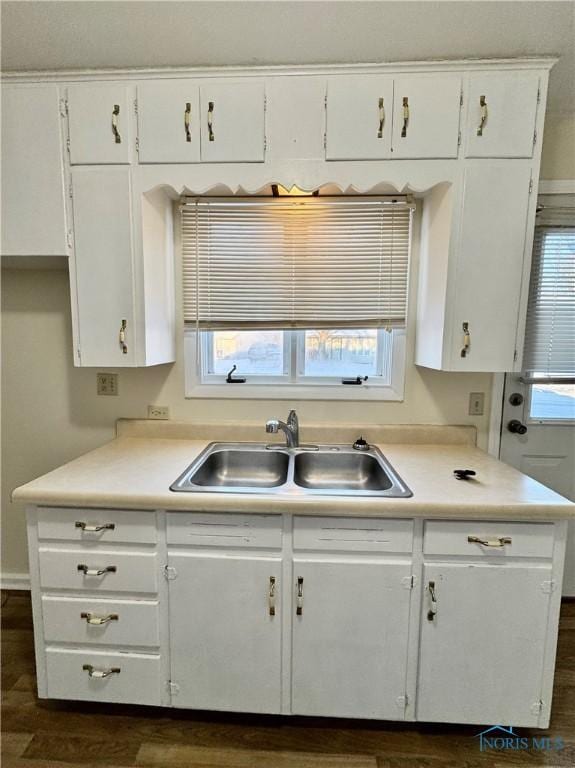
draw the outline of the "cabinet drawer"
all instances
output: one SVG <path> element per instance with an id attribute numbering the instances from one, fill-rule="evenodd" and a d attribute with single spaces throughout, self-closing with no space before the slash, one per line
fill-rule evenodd
<path id="1" fill-rule="evenodd" d="M 282 544 L 282 519 L 280 515 L 206 514 L 171 513 L 167 514 L 167 544 L 175 544 L 220 547 L 250 547 L 271 549 L 280 548 Z"/>
<path id="2" fill-rule="evenodd" d="M 157 553 L 142 553 L 122 552 L 99 549 L 92 551 L 51 549 L 40 546 L 39 553 L 40 581 L 41 588 L 57 588 L 79 590 L 130 592 L 140 592 L 153 593 L 157 591 Z M 84 571 L 78 566 L 85 566 Z"/>
<path id="3" fill-rule="evenodd" d="M 46 654 L 47 676 L 47 696 L 51 698 L 156 705 L 161 703 L 161 667 L 159 655 L 145 654 L 115 653 L 73 650 L 47 649 Z M 105 677 L 97 677 L 98 673 L 104 673 L 118 669 Z M 89 670 L 83 667 L 92 667 L 92 677 Z"/>
<path id="4" fill-rule="evenodd" d="M 538 557 L 551 558 L 553 554 L 554 534 L 554 527 L 552 523 L 516 523 L 480 521 L 473 522 L 453 521 L 430 521 L 425 524 L 423 551 L 427 555 L 438 555 L 492 556 L 503 557 Z"/>
<path id="5" fill-rule="evenodd" d="M 294 517 L 293 545 L 295 550 L 336 550 L 378 552 L 411 552 L 413 543 L 413 520 L 397 520 L 362 518 Z"/>
<path id="6" fill-rule="evenodd" d="M 89 543 L 103 542 L 136 543 L 156 543 L 157 538 L 155 514 L 150 512 L 105 509 L 57 508 L 40 508 L 37 513 L 38 517 L 38 535 L 40 539 L 49 539 L 79 541 Z"/>
<path id="7" fill-rule="evenodd" d="M 77 598 L 42 596 L 42 611 L 45 642 L 58 642 L 126 646 L 159 646 L 159 610 L 157 601 L 112 600 L 95 599 L 87 597 Z M 96 623 L 100 618 L 104 623 Z"/>

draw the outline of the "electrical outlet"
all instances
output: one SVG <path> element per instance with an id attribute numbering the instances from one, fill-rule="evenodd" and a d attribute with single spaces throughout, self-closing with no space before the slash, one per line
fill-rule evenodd
<path id="1" fill-rule="evenodd" d="M 148 419 L 164 420 L 168 420 L 170 418 L 169 413 L 169 406 L 148 405 Z"/>
<path id="2" fill-rule="evenodd" d="M 484 392 L 476 392 L 474 393 L 470 393 L 469 400 L 469 407 L 468 411 L 469 415 L 476 416 L 480 416 L 484 414 Z"/>
<path id="3" fill-rule="evenodd" d="M 118 374 L 114 373 L 97 373 L 97 395 L 115 396 L 118 395 Z"/>

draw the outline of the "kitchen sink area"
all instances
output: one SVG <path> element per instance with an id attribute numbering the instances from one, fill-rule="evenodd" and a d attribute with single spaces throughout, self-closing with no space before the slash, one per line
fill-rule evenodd
<path id="1" fill-rule="evenodd" d="M 412 492 L 377 448 L 369 446 L 358 449 L 350 445 L 303 445 L 292 447 L 274 444 L 254 443 L 214 443 L 208 446 L 169 488 L 176 492 L 260 493 L 297 495 L 376 496 L 398 498 L 412 496 Z"/>

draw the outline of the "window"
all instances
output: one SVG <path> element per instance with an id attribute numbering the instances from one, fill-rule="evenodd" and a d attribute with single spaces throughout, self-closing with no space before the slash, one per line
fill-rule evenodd
<path id="1" fill-rule="evenodd" d="M 535 234 L 524 353 L 524 380 L 530 385 L 529 418 L 535 421 L 549 422 L 570 421 L 575 420 L 575 227 L 573 223 L 575 208 L 568 205 L 552 205 L 540 207 Z"/>
<path id="2" fill-rule="evenodd" d="M 224 385 L 233 367 L 233 378 L 246 378 L 247 388 L 234 387 L 221 396 L 243 396 L 246 389 L 271 383 L 293 387 L 336 387 L 350 395 L 349 381 L 360 382 L 363 389 L 379 388 L 378 398 L 402 399 L 409 253 L 413 205 L 404 198 L 298 198 L 196 198 L 182 204 L 183 289 L 187 355 L 193 359 L 187 378 L 187 391 Z"/>

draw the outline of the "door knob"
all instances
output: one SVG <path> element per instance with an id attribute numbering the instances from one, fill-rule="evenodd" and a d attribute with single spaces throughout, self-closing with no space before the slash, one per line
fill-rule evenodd
<path id="1" fill-rule="evenodd" d="M 527 431 L 527 426 L 518 420 L 514 419 L 509 421 L 507 427 L 510 432 L 515 434 L 524 435 Z"/>

